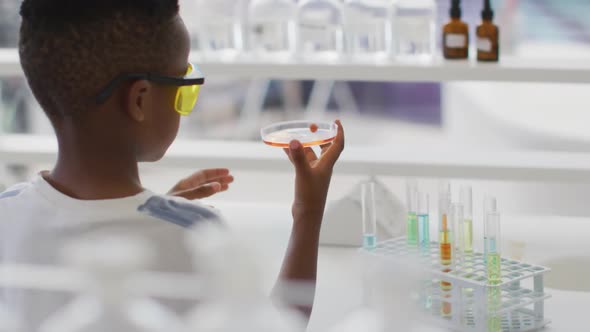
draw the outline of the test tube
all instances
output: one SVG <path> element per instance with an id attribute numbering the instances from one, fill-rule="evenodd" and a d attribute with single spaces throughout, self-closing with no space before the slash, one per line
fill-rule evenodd
<path id="1" fill-rule="evenodd" d="M 453 241 L 455 248 L 455 265 L 462 261 L 464 256 L 464 233 L 463 229 L 464 217 L 464 210 L 462 204 L 455 203 L 451 205 L 450 215 L 451 217 L 451 221 L 454 230 L 453 234 L 454 236 Z"/>
<path id="2" fill-rule="evenodd" d="M 486 230 L 488 217 L 489 214 L 497 212 L 497 202 L 495 198 L 491 196 L 486 196 L 484 199 L 483 210 L 484 232 L 484 263 L 487 263 L 488 244 L 486 243 L 488 242 Z"/>
<path id="3" fill-rule="evenodd" d="M 429 195 L 422 192 L 418 194 L 418 236 L 420 247 L 424 253 L 429 253 L 430 243 L 430 237 L 429 214 Z"/>
<path id="4" fill-rule="evenodd" d="M 451 271 L 451 267 L 453 258 L 452 235 L 452 224 L 449 219 L 449 213 L 451 197 L 450 184 L 446 181 L 441 184 L 439 195 L 439 235 L 440 257 L 440 263 L 443 267 L 442 271 L 447 273 Z M 441 281 L 440 284 L 443 298 L 448 298 L 451 296 L 452 284 L 446 281 Z M 446 317 L 450 317 L 452 313 L 452 307 L 451 303 L 443 300 L 441 308 L 441 316 Z"/>
<path id="5" fill-rule="evenodd" d="M 417 196 L 418 206 L 418 236 L 421 255 L 430 261 L 432 259 L 430 249 L 430 241 L 429 208 L 430 201 L 429 200 L 429 195 L 423 192 L 419 192 Z M 432 308 L 432 296 L 430 295 L 432 284 L 432 279 L 422 279 L 422 286 L 421 301 L 423 304 L 425 309 L 428 310 Z"/>
<path id="6" fill-rule="evenodd" d="M 361 208 L 362 212 L 363 234 L 363 247 L 368 250 L 373 250 L 376 246 L 377 224 L 375 201 L 375 183 L 372 181 L 361 184 Z"/>
<path id="7" fill-rule="evenodd" d="M 463 206 L 464 218 L 463 227 L 464 241 L 464 245 L 463 249 L 466 254 L 473 254 L 473 201 L 472 186 L 462 186 L 460 193 L 460 202 Z"/>
<path id="8" fill-rule="evenodd" d="M 501 282 L 501 255 L 500 248 L 501 244 L 500 231 L 500 214 L 497 212 L 488 213 L 485 225 L 485 235 L 486 241 L 485 241 L 487 257 L 487 271 L 489 283 L 493 285 Z"/>
<path id="9" fill-rule="evenodd" d="M 418 246 L 418 223 L 417 219 L 418 207 L 418 185 L 416 179 L 408 179 L 406 184 L 407 206 L 408 210 L 407 219 L 407 244 L 411 246 Z"/>
<path id="10" fill-rule="evenodd" d="M 501 254 L 500 249 L 501 245 L 500 230 L 500 214 L 497 212 L 489 212 L 487 216 L 485 224 L 485 241 L 487 261 L 487 273 L 489 289 L 488 290 L 488 331 L 494 332 L 498 332 L 502 331 L 501 318 L 497 312 L 501 307 L 501 289 L 499 286 L 501 283 Z"/>
<path id="11" fill-rule="evenodd" d="M 439 193 L 439 233 L 440 255 L 441 265 L 450 266 L 452 262 L 452 225 L 449 221 L 449 214 L 451 197 L 450 186 L 449 182 L 443 182 L 441 185 L 441 189 Z"/>

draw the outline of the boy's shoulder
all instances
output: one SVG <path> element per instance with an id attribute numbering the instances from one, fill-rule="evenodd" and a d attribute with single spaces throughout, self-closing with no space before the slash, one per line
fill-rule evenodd
<path id="1" fill-rule="evenodd" d="M 32 185 L 31 184 L 30 182 L 26 182 L 22 183 L 16 184 L 8 188 L 4 191 L 0 193 L 0 201 L 15 197 L 19 195 Z"/>
<path id="2" fill-rule="evenodd" d="M 65 195 L 54 188 L 41 177 L 38 176 L 31 181 L 14 185 L 0 193 L 0 212 L 18 214 L 20 218 L 24 218 L 28 215 L 43 215 L 45 220 L 51 216 L 60 216 L 59 225 L 69 224 L 67 220 L 83 220 L 88 224 L 97 222 L 101 224 L 110 221 L 126 221 L 148 219 L 187 228 L 203 222 L 212 222 L 221 223 L 223 218 L 217 210 L 199 202 L 166 195 L 160 195 L 147 190 L 135 196 L 118 199 L 91 201 L 78 200 Z"/>

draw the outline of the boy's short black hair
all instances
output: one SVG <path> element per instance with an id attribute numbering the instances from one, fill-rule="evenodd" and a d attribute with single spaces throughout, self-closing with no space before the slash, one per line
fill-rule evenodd
<path id="1" fill-rule="evenodd" d="M 166 59 L 173 53 L 178 37 L 174 33 L 171 22 L 177 16 L 179 9 L 178 0 L 24 0 L 21 7 L 22 22 L 20 32 L 19 50 L 22 67 L 32 90 L 35 96 L 52 121 L 64 116 L 77 115 L 89 107 L 95 94 L 112 79 L 123 72 L 156 72 L 165 70 Z"/>

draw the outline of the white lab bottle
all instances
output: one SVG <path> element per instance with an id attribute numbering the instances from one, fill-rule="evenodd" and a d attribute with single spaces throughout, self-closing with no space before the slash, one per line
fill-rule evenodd
<path id="1" fill-rule="evenodd" d="M 395 57 L 399 60 L 426 61 L 431 61 L 434 57 L 436 46 L 436 18 L 437 8 L 435 0 L 395 0 L 393 4 L 394 8 L 393 27 L 393 37 Z"/>
<path id="2" fill-rule="evenodd" d="M 104 238 L 86 238 L 66 246 L 64 250 L 65 261 L 73 267 L 79 270 L 88 282 L 88 289 L 80 294 L 71 302 L 51 316 L 41 325 L 38 332 L 188 332 L 180 319 L 155 301 L 134 293 L 132 289 L 133 277 L 137 275 L 147 263 L 151 255 L 148 247 L 144 242 L 125 237 L 118 238 L 106 237 Z"/>
<path id="3" fill-rule="evenodd" d="M 293 54 L 295 49 L 295 21 L 297 10 L 297 6 L 294 0 L 252 0 L 249 5 L 248 14 L 248 27 L 247 34 L 248 38 L 249 50 L 252 54 L 258 58 L 280 61 L 288 60 Z"/>
<path id="4" fill-rule="evenodd" d="M 204 58 L 225 61 L 234 60 L 241 55 L 245 48 L 244 33 L 244 26 L 246 19 L 246 0 L 196 0 L 198 8 L 196 18 L 198 21 L 198 33 L 199 49 Z"/>
<path id="5" fill-rule="evenodd" d="M 348 56 L 354 61 L 366 61 L 385 60 L 391 56 L 393 7 L 390 0 L 346 0 L 344 7 L 344 31 L 345 49 Z"/>
<path id="6" fill-rule="evenodd" d="M 343 11 L 341 2 L 337 0 L 302 0 L 299 4 L 297 19 L 297 52 L 303 59 L 316 62 L 328 62 L 336 60 L 341 57 L 344 48 L 343 31 Z"/>
<path id="7" fill-rule="evenodd" d="M 243 232 L 239 234 L 232 234 L 226 233 L 215 226 L 200 226 L 191 236 L 187 237 L 188 245 L 192 250 L 196 269 L 198 269 L 204 292 L 201 300 L 187 316 L 187 324 L 192 331 L 207 332 L 225 332 L 246 331 L 269 332 L 294 332 L 304 330 L 300 315 L 290 310 L 278 308 L 264 291 L 262 285 L 262 279 L 260 267 L 262 263 L 253 253 L 253 246 L 263 240 L 254 234 Z"/>

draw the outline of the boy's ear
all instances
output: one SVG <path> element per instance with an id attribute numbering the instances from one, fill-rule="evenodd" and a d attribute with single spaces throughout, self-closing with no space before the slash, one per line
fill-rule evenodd
<path id="1" fill-rule="evenodd" d="M 149 95 L 152 89 L 152 86 L 150 82 L 146 80 L 137 80 L 132 83 L 128 91 L 129 91 L 126 102 L 128 115 L 134 120 L 138 122 L 142 122 L 145 119 L 146 113 L 151 105 L 151 99 Z"/>

